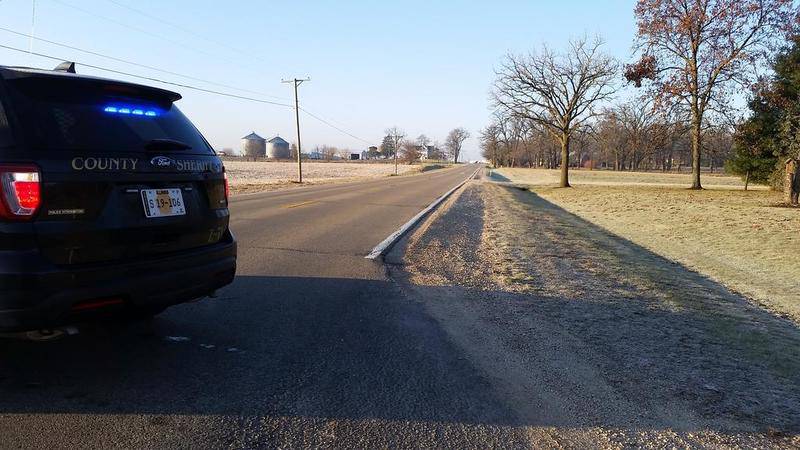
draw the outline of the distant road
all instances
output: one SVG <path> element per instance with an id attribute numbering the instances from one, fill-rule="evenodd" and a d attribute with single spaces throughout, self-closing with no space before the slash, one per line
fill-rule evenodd
<path id="1" fill-rule="evenodd" d="M 239 241 L 239 272 L 235 283 L 214 299 L 172 308 L 151 323 L 110 330 L 86 330 L 77 336 L 47 344 L 0 340 L 0 430 L 4 447 L 75 448 L 183 448 L 337 446 L 352 448 L 433 445 L 445 442 L 455 447 L 510 445 L 503 432 L 515 417 L 496 399 L 484 378 L 448 340 L 445 333 L 414 299 L 407 299 L 396 284 L 386 279 L 383 264 L 363 258 L 376 245 L 430 203 L 474 172 L 477 166 L 467 165 L 413 176 L 277 191 L 238 197 L 232 201 L 232 228 Z"/>
<path id="2" fill-rule="evenodd" d="M 246 195 L 234 198 L 232 206 L 232 228 L 240 242 L 239 273 L 275 276 L 354 277 L 369 273 L 379 267 L 363 259 L 373 248 L 429 204 L 473 173 L 477 165 L 464 165 L 453 169 L 435 170 L 425 174 L 332 185 L 323 185 Z"/>

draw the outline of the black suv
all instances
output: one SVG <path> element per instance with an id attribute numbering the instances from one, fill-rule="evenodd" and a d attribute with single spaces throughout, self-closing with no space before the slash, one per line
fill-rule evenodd
<path id="1" fill-rule="evenodd" d="M 236 243 L 229 229 L 228 190 L 223 164 L 193 124 L 174 105 L 181 95 L 158 88 L 74 74 L 74 68 L 50 71 L 0 66 L 0 332 L 47 329 L 108 315 L 154 315 L 175 304 L 201 298 L 232 282 L 236 266 Z"/>

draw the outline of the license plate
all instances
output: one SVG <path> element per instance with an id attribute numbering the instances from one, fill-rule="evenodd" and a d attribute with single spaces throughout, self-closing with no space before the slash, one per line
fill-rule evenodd
<path id="1" fill-rule="evenodd" d="M 146 217 L 150 218 L 154 218 L 176 216 L 181 216 L 186 214 L 185 206 L 183 200 L 181 189 L 153 189 L 151 190 L 142 190 L 141 193 Z"/>

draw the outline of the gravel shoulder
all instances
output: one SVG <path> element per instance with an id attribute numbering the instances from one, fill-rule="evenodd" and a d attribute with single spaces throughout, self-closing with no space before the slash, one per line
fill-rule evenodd
<path id="1" fill-rule="evenodd" d="M 471 363 L 484 374 L 495 392 L 519 417 L 519 423 L 533 446 L 674 447 L 735 447 L 768 448 L 800 446 L 800 330 L 794 322 L 765 311 L 717 282 L 609 232 L 532 193 L 481 181 L 471 182 L 407 239 L 404 261 L 389 270 L 410 298 L 422 304 Z"/>

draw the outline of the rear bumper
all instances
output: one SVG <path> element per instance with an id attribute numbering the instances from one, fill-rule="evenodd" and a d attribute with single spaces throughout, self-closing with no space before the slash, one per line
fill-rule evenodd
<path id="1" fill-rule="evenodd" d="M 236 242 L 229 233 L 220 244 L 162 257 L 132 262 L 85 266 L 74 268 L 57 267 L 44 263 L 38 255 L 0 254 L 0 331 L 6 332 L 50 328 L 86 319 L 90 316 L 134 308 L 158 308 L 186 302 L 205 296 L 233 281 L 236 269 Z M 123 302 L 108 309 L 89 310 L 75 306 L 97 301 L 110 300 L 114 303 Z"/>

